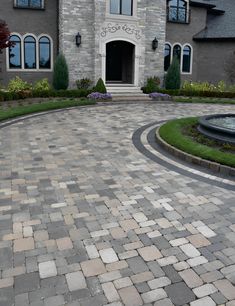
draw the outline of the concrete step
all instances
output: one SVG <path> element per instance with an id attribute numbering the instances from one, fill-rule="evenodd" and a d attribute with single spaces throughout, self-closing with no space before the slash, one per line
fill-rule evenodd
<path id="1" fill-rule="evenodd" d="M 120 84 L 116 83 L 118 84 L 107 84 L 106 86 L 107 92 L 111 93 L 113 98 L 113 101 L 148 101 L 150 100 L 148 96 L 149 95 L 143 94 L 143 93 L 140 87 L 137 87 L 132 84 Z"/>
<path id="2" fill-rule="evenodd" d="M 149 95 L 145 95 L 143 94 L 141 95 L 114 95 L 113 94 L 112 99 L 114 102 L 121 101 L 130 102 L 141 101 L 145 102 L 147 101 L 151 101 L 151 99 L 147 96 Z"/>
<path id="3" fill-rule="evenodd" d="M 118 88 L 106 87 L 107 91 L 107 92 L 114 93 L 135 93 L 142 94 L 142 90 L 139 88 L 132 87 L 134 88 L 129 87 L 123 88 L 123 87 Z"/>

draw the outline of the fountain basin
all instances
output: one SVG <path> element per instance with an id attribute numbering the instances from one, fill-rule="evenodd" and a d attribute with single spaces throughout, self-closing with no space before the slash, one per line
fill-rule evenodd
<path id="1" fill-rule="evenodd" d="M 198 130 L 204 135 L 210 138 L 220 142 L 234 144 L 235 146 L 235 114 L 213 114 L 215 115 L 211 115 L 200 117 L 199 119 L 199 123 Z"/>

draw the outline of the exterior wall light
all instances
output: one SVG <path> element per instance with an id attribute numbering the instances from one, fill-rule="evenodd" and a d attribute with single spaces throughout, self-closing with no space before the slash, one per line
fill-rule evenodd
<path id="1" fill-rule="evenodd" d="M 155 50 L 158 48 L 158 41 L 156 37 L 155 38 L 152 42 L 152 49 Z"/>
<path id="2" fill-rule="evenodd" d="M 76 36 L 76 44 L 78 48 L 81 44 L 81 40 L 82 38 L 79 32 L 78 32 Z"/>

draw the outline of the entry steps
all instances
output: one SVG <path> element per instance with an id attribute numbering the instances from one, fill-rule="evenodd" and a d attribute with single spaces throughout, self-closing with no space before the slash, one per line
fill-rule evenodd
<path id="1" fill-rule="evenodd" d="M 143 94 L 143 93 L 140 87 L 137 87 L 131 84 L 107 84 L 106 87 L 108 93 L 112 93 L 111 94 L 113 98 L 113 101 L 148 101 L 151 99 L 147 96 L 149 95 Z"/>

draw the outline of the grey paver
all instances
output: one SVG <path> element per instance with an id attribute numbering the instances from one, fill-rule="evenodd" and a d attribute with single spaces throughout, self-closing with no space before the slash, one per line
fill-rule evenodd
<path id="1" fill-rule="evenodd" d="M 195 300 L 195 296 L 193 292 L 182 282 L 178 283 L 176 283 L 165 287 L 165 290 L 168 296 L 171 300 L 173 304 L 178 306 L 186 304 L 191 302 Z"/>
<path id="2" fill-rule="evenodd" d="M 0 129 L 1 148 L 0 199 L 0 305 L 33 306 L 58 305 L 78 306 L 131 305 L 180 306 L 219 305 L 233 306 L 235 298 L 234 293 L 235 242 L 234 213 L 233 207 L 235 192 L 225 186 L 234 186 L 232 180 L 227 176 L 222 189 L 217 187 L 220 177 L 206 175 L 202 169 L 195 177 L 193 164 L 183 165 L 169 158 L 168 165 L 160 162 L 167 156 L 149 146 L 147 136 L 153 125 L 141 135 L 142 151 L 138 152 L 131 139 L 136 129 L 152 122 L 187 116 L 235 111 L 232 105 L 204 105 L 167 103 L 163 104 L 138 102 L 133 104 L 116 104 L 66 110 L 28 119 Z M 145 155 L 144 147 L 160 160 L 154 161 Z M 11 210 L 5 211 L 6 206 L 11 206 Z M 180 174 L 174 166 L 181 168 Z"/>

